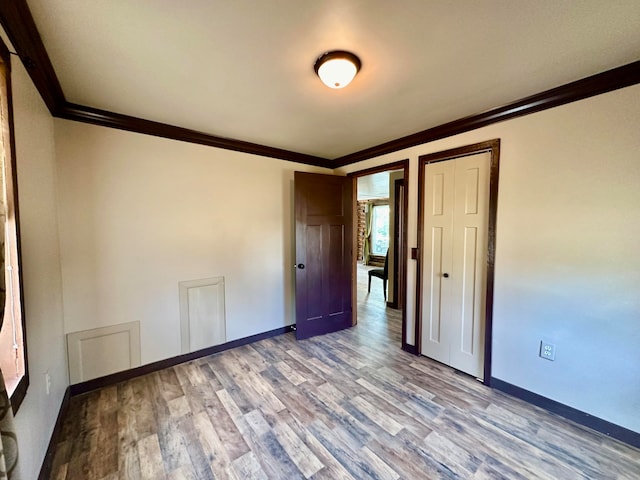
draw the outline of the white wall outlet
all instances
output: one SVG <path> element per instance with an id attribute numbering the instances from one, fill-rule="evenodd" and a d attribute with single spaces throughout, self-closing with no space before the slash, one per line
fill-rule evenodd
<path id="1" fill-rule="evenodd" d="M 49 372 L 50 371 L 46 371 L 44 375 L 45 379 L 45 384 L 46 394 L 49 395 L 50 395 L 51 387 L 51 378 Z"/>
<path id="2" fill-rule="evenodd" d="M 554 344 L 548 343 L 544 341 L 540 341 L 540 348 L 539 355 L 540 357 L 551 361 L 555 361 L 555 351 L 556 347 Z"/>

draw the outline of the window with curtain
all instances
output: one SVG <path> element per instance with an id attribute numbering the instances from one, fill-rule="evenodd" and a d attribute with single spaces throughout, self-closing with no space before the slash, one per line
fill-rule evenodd
<path id="1" fill-rule="evenodd" d="M 12 398 L 26 372 L 20 288 L 18 261 L 17 234 L 17 226 L 15 212 L 13 170 L 10 153 L 10 135 L 6 135 L 7 129 L 3 127 L 2 144 L 2 155 L 0 159 L 0 185 L 2 193 L 2 201 L 0 205 L 0 219 L 4 228 L 4 235 L 0 247 L 3 253 L 4 265 L 3 289 L 5 294 L 4 314 L 2 320 L 0 332 L 0 364 L 8 393 Z M 7 93 L 6 86 L 2 87 L 2 110 L 0 114 L 3 126 L 7 124 L 6 119 L 8 117 L 6 105 Z M 2 81 L 6 82 L 4 71 Z"/>
<path id="2" fill-rule="evenodd" d="M 26 392 L 28 377 L 21 282 L 17 193 L 17 184 L 16 180 L 11 102 L 10 65 L 9 53 L 5 45 L 0 45 L 0 119 L 1 125 L 0 150 L 0 186 L 1 190 L 0 219 L 4 228 L 4 235 L 0 236 L 1 241 L 0 250 L 3 255 L 5 273 L 0 280 L 0 286 L 5 294 L 4 309 L 0 331 L 0 364 L 14 411 L 18 408 Z"/>
<path id="3" fill-rule="evenodd" d="M 19 224 L 18 220 L 17 185 L 15 171 L 14 140 L 13 135 L 10 72 L 10 53 L 4 44 L 0 39 L 0 209 L 0 267 L 6 274 L 0 276 L 0 478 L 11 479 L 17 466 L 18 452 L 18 442 L 13 421 L 13 416 L 24 398 L 29 382 L 24 331 L 24 318 L 22 306 L 22 291 L 20 277 Z"/>

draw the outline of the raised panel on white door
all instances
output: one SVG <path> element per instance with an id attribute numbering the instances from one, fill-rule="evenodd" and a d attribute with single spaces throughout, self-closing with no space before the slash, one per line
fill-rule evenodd
<path id="1" fill-rule="evenodd" d="M 464 182 L 464 211 L 465 215 L 474 215 L 478 213 L 479 203 L 479 184 L 481 173 L 479 168 L 465 168 L 460 176 Z M 463 187 L 461 185 L 457 188 Z"/>
<path id="2" fill-rule="evenodd" d="M 455 197 L 453 217 L 453 233 L 452 270 L 450 278 L 451 294 L 453 298 L 451 305 L 451 336 L 452 340 L 449 365 L 479 378 L 483 378 L 486 275 L 488 230 L 490 153 L 486 152 L 461 158 L 455 159 Z"/>
<path id="3" fill-rule="evenodd" d="M 431 230 L 430 247 L 426 254 L 428 257 L 429 270 L 428 271 L 430 289 L 428 297 L 428 302 L 424 307 L 427 313 L 428 325 L 428 336 L 429 342 L 441 343 L 441 324 L 442 320 L 441 311 L 442 287 L 442 276 L 438 273 L 442 271 L 442 246 L 443 228 L 434 226 Z"/>
<path id="4" fill-rule="evenodd" d="M 461 281 L 462 285 L 461 293 L 461 305 L 459 321 L 459 342 L 455 347 L 462 353 L 473 356 L 477 352 L 478 348 L 476 332 L 475 328 L 478 323 L 478 313 L 476 309 L 476 286 L 478 279 L 477 275 L 478 235 L 478 230 L 474 227 L 466 227 L 464 230 L 464 238 Z"/>
<path id="5" fill-rule="evenodd" d="M 421 268 L 423 273 L 421 350 L 422 354 L 444 363 L 449 363 L 449 341 L 446 326 L 446 310 L 442 312 L 450 297 L 447 281 L 443 276 L 451 267 L 451 253 L 454 188 L 454 169 L 450 162 L 442 162 L 428 165 L 425 170 L 425 203 L 423 223 L 424 227 L 424 251 Z"/>
<path id="6" fill-rule="evenodd" d="M 429 182 L 429 195 L 432 201 L 428 203 L 427 212 L 431 212 L 431 216 L 444 216 L 445 200 L 445 185 L 446 175 L 450 172 L 443 171 L 445 172 L 431 172 L 431 175 L 427 174 L 427 178 Z M 435 170 L 434 166 L 431 170 Z M 449 182 L 452 179 L 448 178 Z"/>

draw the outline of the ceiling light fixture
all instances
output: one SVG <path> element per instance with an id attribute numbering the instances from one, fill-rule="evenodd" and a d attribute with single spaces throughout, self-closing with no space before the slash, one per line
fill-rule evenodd
<path id="1" fill-rule="evenodd" d="M 361 67 L 360 59 L 353 53 L 345 51 L 332 51 L 322 54 L 316 61 L 314 67 L 315 72 L 326 86 L 335 89 L 343 88 L 351 82 Z"/>

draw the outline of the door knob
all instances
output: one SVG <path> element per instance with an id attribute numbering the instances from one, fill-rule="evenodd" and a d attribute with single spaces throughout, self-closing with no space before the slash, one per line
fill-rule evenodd
<path id="1" fill-rule="evenodd" d="M 304 269 L 305 267 L 305 265 L 301 263 L 300 263 L 295 266 L 299 269 Z"/>
<path id="2" fill-rule="evenodd" d="M 448 278 L 449 276 L 449 274 L 448 273 L 444 273 L 443 276 L 444 278 Z"/>

